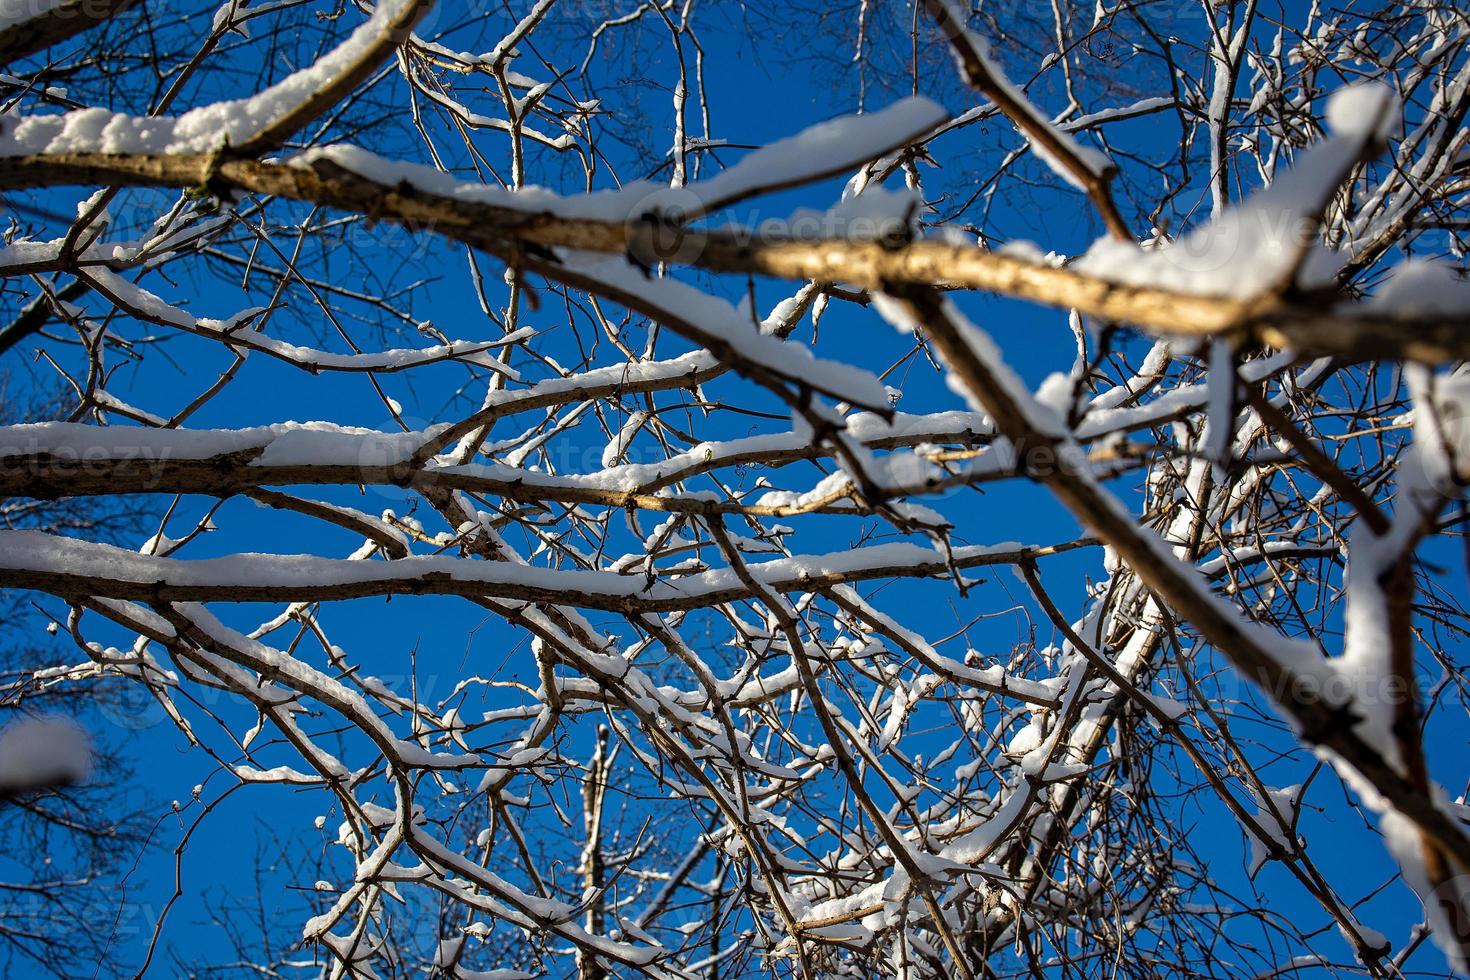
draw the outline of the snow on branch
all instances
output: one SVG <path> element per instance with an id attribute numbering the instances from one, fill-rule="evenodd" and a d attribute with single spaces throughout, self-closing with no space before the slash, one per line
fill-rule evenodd
<path id="1" fill-rule="evenodd" d="M 1122 240 L 1129 240 L 1130 236 L 1112 198 L 1108 182 L 1118 169 L 1104 153 L 1081 144 L 1069 131 L 1058 126 L 1029 100 L 1021 89 L 1011 82 L 992 56 L 988 42 L 966 26 L 966 17 L 948 0 L 927 0 L 928 9 L 951 44 L 960 70 L 971 85 L 994 103 L 1028 139 L 1032 150 L 1059 177 L 1092 197 L 1112 235 Z"/>
<path id="2" fill-rule="evenodd" d="M 8 587 L 28 584 L 70 596 L 92 595 L 127 600 L 207 601 L 229 597 L 237 601 L 305 601 L 399 594 L 450 594 L 565 603 L 607 610 L 672 611 L 734 600 L 751 594 L 731 571 L 717 569 L 659 583 L 603 571 L 553 570 L 509 563 L 498 564 L 443 557 L 414 557 L 392 562 L 353 561 L 301 555 L 240 554 L 216 559 L 185 560 L 150 556 L 102 544 L 91 544 L 31 531 L 0 531 L 6 554 L 0 558 L 0 582 Z M 809 588 L 901 574 L 921 577 L 947 574 L 950 569 L 1000 564 L 1067 551 L 1086 542 L 1053 546 L 995 545 L 958 547 L 947 553 L 915 544 L 895 543 L 821 555 L 799 555 L 757 563 L 751 571 L 762 584 L 781 590 Z"/>
<path id="3" fill-rule="evenodd" d="M 0 153 L 9 156 L 70 153 L 99 153 L 108 155 L 213 153 L 251 156 L 276 148 L 306 124 L 334 106 L 373 71 L 433 5 L 433 0 L 380 0 L 369 19 L 351 33 L 349 38 L 322 58 L 254 96 L 204 105 L 176 117 L 137 117 L 96 108 L 79 109 L 62 115 L 18 117 L 6 115 L 0 137 Z"/>
<path id="4" fill-rule="evenodd" d="M 1297 12 L 1215 3 L 1182 18 L 1165 3 L 1103 9 L 1059 2 L 1034 19 L 994 4 L 927 3 L 939 31 L 881 5 L 788 0 L 774 29 L 759 2 L 731 20 L 710 4 L 522 2 L 474 11 L 419 1 L 220 3 L 174 17 L 124 3 L 37 0 L 2 11 L 0 279 L 10 300 L 0 342 L 0 595 L 11 637 L 0 678 L 0 802 L 23 847 L 0 876 L 0 925 L 37 895 L 65 922 L 119 921 L 94 907 L 126 875 L 117 762 L 176 728 L 191 772 L 164 824 L 181 826 L 179 895 L 135 942 L 43 924 L 45 969 L 69 977 L 137 952 L 142 974 L 166 952 L 196 883 L 221 897 L 235 968 L 271 975 L 503 977 L 541 975 L 975 977 L 1137 964 L 1170 976 L 1343 967 L 1396 975 L 1470 963 L 1470 844 L 1457 755 L 1469 600 L 1456 567 L 1470 465 L 1470 291 L 1470 15 L 1449 4 Z M 267 811 L 282 855 L 250 883 L 187 858 L 190 827 L 214 826 Z M 974 95 L 955 117 L 918 92 L 956 91 L 935 59 L 949 52 Z M 1109 235 L 1076 257 L 1078 214 L 1081 188 Z M 1036 60 L 1032 82 L 1005 74 L 1013 51 Z M 140 779 L 173 790 L 174 767 L 148 767 Z M 1391 863 L 1335 860 L 1386 846 Z M 1065 185 L 1032 180 L 1034 156 Z"/>
<path id="5" fill-rule="evenodd" d="M 1318 241 L 1325 210 L 1352 168 L 1380 149 L 1387 133 L 1396 127 L 1400 111 L 1395 95 L 1383 86 L 1369 83 L 1338 89 L 1328 102 L 1327 118 L 1333 134 L 1301 155 L 1288 170 L 1239 205 L 1176 240 L 1141 249 L 1130 240 L 1100 239 L 1073 266 L 1077 271 L 1122 285 L 1170 290 L 1186 294 L 1246 300 L 1290 288 L 1309 292 L 1331 286 L 1344 259 Z"/>

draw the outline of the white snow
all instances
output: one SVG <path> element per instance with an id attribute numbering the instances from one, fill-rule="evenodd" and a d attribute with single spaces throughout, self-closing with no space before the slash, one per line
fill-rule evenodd
<path id="1" fill-rule="evenodd" d="M 1259 832 L 1249 824 L 1243 823 L 1251 851 L 1247 874 L 1253 878 L 1269 858 L 1272 848 L 1288 851 L 1294 850 L 1289 835 L 1295 825 L 1303 788 L 1302 783 L 1279 789 L 1264 788 L 1269 801 L 1261 797 L 1252 786 L 1251 793 L 1255 800 L 1257 808 L 1255 819 Z"/>
<path id="2" fill-rule="evenodd" d="M 615 436 L 604 449 L 601 458 L 601 462 L 604 468 L 613 467 L 625 457 L 633 439 L 649 419 L 649 413 L 642 411 L 636 411 L 630 414 Z"/>
<path id="3" fill-rule="evenodd" d="M 401 583 L 407 591 L 451 591 L 450 583 L 464 583 L 485 595 L 564 594 L 591 608 L 622 608 L 624 598 L 638 597 L 651 602 L 684 605 L 746 591 L 735 571 L 724 567 L 690 575 L 668 583 L 605 571 L 549 569 L 508 562 L 490 562 L 441 556 L 404 558 L 387 563 L 311 556 L 244 553 L 210 559 L 181 559 L 140 555 L 135 551 L 32 531 L 0 531 L 0 569 L 40 576 L 92 575 L 121 583 L 221 591 L 222 596 L 259 588 L 294 593 L 332 587 L 369 594 L 394 590 L 390 583 Z M 896 567 L 933 574 L 1014 554 L 1021 546 L 1014 542 L 956 547 L 947 551 L 907 542 L 895 542 L 821 554 L 797 555 L 748 565 L 748 570 L 759 582 L 774 585 L 863 577 Z M 243 642 L 236 634 L 230 634 L 231 643 Z"/>
<path id="4" fill-rule="evenodd" d="M 728 361 L 729 355 L 783 378 L 794 378 L 816 391 L 871 410 L 886 411 L 889 403 L 886 386 L 871 372 L 844 362 L 814 357 L 809 347 L 764 334 L 752 318 L 727 302 L 675 279 L 651 278 L 623 258 L 568 256 L 563 262 L 563 273 L 597 286 L 598 291 L 643 311 L 658 308 L 666 325 Z M 735 370 L 746 373 L 746 366 L 736 363 Z"/>
<path id="5" fill-rule="evenodd" d="M 1098 240 L 1073 266 L 1074 270 L 1124 285 L 1170 289 L 1194 294 L 1245 299 L 1284 285 L 1299 257 L 1303 263 L 1296 282 L 1305 287 L 1326 283 L 1336 268 L 1337 257 L 1318 241 L 1312 216 L 1322 207 L 1375 132 L 1373 121 L 1389 113 L 1381 87 L 1373 86 L 1365 93 L 1359 85 L 1337 91 L 1330 102 L 1342 130 L 1303 153 L 1289 171 L 1206 225 L 1150 249 L 1108 238 Z"/>
<path id="6" fill-rule="evenodd" d="M 1206 456 L 1216 465 L 1216 480 L 1223 483 L 1224 471 L 1231 461 L 1235 432 L 1235 391 L 1237 380 L 1234 363 L 1234 353 L 1230 341 L 1217 339 L 1211 342 L 1207 383 L 1208 394 L 1205 448 Z"/>
<path id="7" fill-rule="evenodd" d="M 1348 86 L 1336 91 L 1328 100 L 1325 115 L 1329 128 L 1337 135 L 1379 140 L 1385 139 L 1397 129 L 1401 120 L 1401 106 L 1395 91 L 1380 83 L 1366 82 Z"/>
<path id="8" fill-rule="evenodd" d="M 370 18 L 357 28 L 342 44 L 312 64 L 253 96 L 201 106 L 176 117 L 138 117 L 96 108 L 79 109 L 61 115 L 27 116 L 8 114 L 0 118 L 0 156 L 77 153 L 132 154 L 179 154 L 204 153 L 243 143 L 317 93 L 326 84 L 349 69 L 379 43 L 387 29 L 417 0 L 379 0 Z"/>
<path id="9" fill-rule="evenodd" d="M 442 426 L 420 431 L 390 433 L 323 422 L 290 422 L 252 428 L 213 430 L 158 429 L 127 426 L 102 426 L 62 422 L 43 422 L 0 427 L 0 459 L 44 455 L 63 460 L 98 462 L 113 459 L 149 460 L 161 464 L 170 460 L 202 460 L 239 453 L 258 452 L 251 461 L 256 466 L 281 466 L 302 465 L 385 466 L 406 461 L 421 444 L 442 430 Z"/>
<path id="10" fill-rule="evenodd" d="M 826 210 L 797 209 L 786 220 L 761 223 L 760 232 L 806 240 L 841 239 L 860 241 L 900 239 L 909 234 L 913 218 L 922 204 L 921 196 L 909 188 L 890 189 L 879 186 L 872 186 Z"/>
<path id="11" fill-rule="evenodd" d="M 1379 286 L 1365 304 L 1366 309 L 1373 312 L 1406 316 L 1421 315 L 1470 315 L 1470 283 L 1452 266 L 1447 263 L 1418 259 L 1409 259 L 1391 268 L 1387 280 Z"/>
<path id="12" fill-rule="evenodd" d="M 396 349 L 366 353 L 338 353 L 303 347 L 272 337 L 246 325 L 266 311 L 259 308 L 245 309 L 226 319 L 202 318 L 169 304 L 154 294 L 110 271 L 100 267 L 87 270 L 86 275 L 102 293 L 139 318 L 220 339 L 240 352 L 259 351 L 311 372 L 323 370 L 397 372 L 445 360 L 455 359 L 487 368 L 514 380 L 519 378 L 518 373 L 487 352 L 506 345 L 506 339 L 491 341 L 454 341 L 418 349 Z"/>
<path id="13" fill-rule="evenodd" d="M 1055 124 L 1050 118 L 1032 103 L 1020 87 L 1011 82 L 992 53 L 987 39 L 972 31 L 965 29 L 966 39 L 997 86 L 1013 99 L 1035 126 L 1048 132 L 1058 145 L 1062 146 L 1094 177 L 1101 178 L 1115 169 L 1112 161 L 1105 153 L 1081 143 L 1071 133 Z M 1074 172 L 1036 140 L 1028 137 L 1031 149 L 1056 175 L 1075 187 L 1085 190 L 1085 186 Z M 949 0 L 942 0 L 949 9 L 949 15 L 954 24 L 966 24 L 964 12 Z M 960 58 L 961 71 L 964 72 L 964 61 Z"/>
<path id="14" fill-rule="evenodd" d="M 292 159 L 294 166 L 310 167 L 323 160 L 379 183 L 393 186 L 403 181 L 426 193 L 485 205 L 551 213 L 563 218 L 621 222 L 648 214 L 660 214 L 677 221 L 693 220 L 753 194 L 782 189 L 844 171 L 928 132 L 948 118 L 943 109 L 927 98 L 910 97 L 877 112 L 844 116 L 822 123 L 748 154 L 737 164 L 711 178 L 678 188 L 647 181 L 633 182 L 617 189 L 568 197 L 534 185 L 514 190 L 478 183 L 467 183 L 429 167 L 385 159 L 354 146 L 336 145 L 310 150 Z"/>

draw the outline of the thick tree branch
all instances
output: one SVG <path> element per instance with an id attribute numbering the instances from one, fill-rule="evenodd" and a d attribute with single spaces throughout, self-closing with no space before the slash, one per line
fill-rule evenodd
<path id="1" fill-rule="evenodd" d="M 1348 360 L 1399 359 L 1435 364 L 1470 358 L 1470 327 L 1463 316 L 1450 314 L 1392 315 L 1347 302 L 1300 301 L 1270 296 L 1242 299 L 1120 284 L 1065 268 L 971 246 L 922 239 L 905 245 L 847 240 L 797 240 L 683 228 L 666 258 L 710 271 L 759 275 L 788 280 L 845 283 L 875 290 L 885 285 L 930 285 L 979 290 L 1139 327 L 1161 336 L 1220 337 Z M 539 257 L 535 249 L 562 248 L 625 255 L 638 223 L 561 217 L 553 213 L 442 197 L 407 184 L 387 185 L 335 166 L 315 168 L 217 158 L 211 155 L 122 157 L 81 154 L 0 158 L 0 188 L 96 183 L 186 187 L 205 184 L 310 202 L 438 233 L 557 280 L 579 281 L 550 256 Z"/>

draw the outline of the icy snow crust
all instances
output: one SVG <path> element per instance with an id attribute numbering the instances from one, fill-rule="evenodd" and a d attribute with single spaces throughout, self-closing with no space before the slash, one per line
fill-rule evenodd
<path id="1" fill-rule="evenodd" d="M 380 184 L 406 183 L 422 191 L 467 202 L 525 210 L 541 210 L 572 220 L 623 221 L 649 213 L 680 220 L 701 216 L 756 193 L 783 188 L 821 174 L 834 173 L 864 161 L 942 124 L 948 117 L 942 106 L 924 97 L 909 97 L 876 112 L 843 116 L 812 127 L 747 154 L 737 164 L 708 179 L 678 189 L 644 180 L 616 189 L 569 197 L 535 186 L 514 190 L 463 181 L 429 167 L 385 159 L 353 145 L 336 145 L 310 150 L 292 159 L 295 165 L 308 167 L 323 159 Z"/>

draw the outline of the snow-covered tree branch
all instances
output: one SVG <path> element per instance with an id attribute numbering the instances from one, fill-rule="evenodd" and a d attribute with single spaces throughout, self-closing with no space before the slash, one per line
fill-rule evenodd
<path id="1" fill-rule="evenodd" d="M 65 403 L 44 420 L 0 426 L 0 586 L 29 612 L 0 692 L 0 819 L 45 831 L 61 793 L 100 798 L 85 731 L 118 719 L 108 684 L 135 691 L 159 729 L 123 726 L 146 779 L 168 731 L 194 774 L 159 821 L 177 825 L 164 900 L 133 940 L 86 943 L 100 970 L 139 975 L 172 967 L 281 976 L 591 977 L 1428 974 L 1470 970 L 1470 622 L 1464 489 L 1470 482 L 1470 14 L 1452 3 L 1031 5 L 931 0 L 702 4 L 692 1 L 228 0 L 207 11 L 161 2 L 30 0 L 0 7 L 2 396 L 61 389 Z M 208 830 L 250 806 L 268 817 L 278 858 L 266 870 L 188 869 Z M 55 935 L 0 899 L 0 938 L 53 972 L 75 961 L 36 954 Z M 91 895 L 120 873 L 114 858 L 77 880 L 0 875 L 17 894 Z M 228 937 L 229 955 L 175 937 L 190 904 Z M 73 819 L 72 838 L 142 836 Z M 105 523 L 117 513 L 152 515 L 148 534 Z"/>

